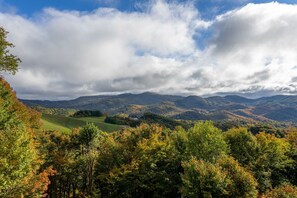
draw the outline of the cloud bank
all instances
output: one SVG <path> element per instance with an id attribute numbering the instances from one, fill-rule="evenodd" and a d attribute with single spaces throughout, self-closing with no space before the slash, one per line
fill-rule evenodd
<path id="1" fill-rule="evenodd" d="M 152 91 L 161 93 L 206 95 L 218 93 L 274 93 L 295 94 L 297 89 L 297 40 L 295 36 L 297 32 L 297 5 L 292 5 L 275 3 L 259 4 L 250 4 L 219 16 L 211 21 L 205 21 L 201 18 L 198 10 L 190 3 L 169 3 L 159 0 L 148 5 L 142 10 L 128 13 L 114 9 L 100 8 L 92 12 L 62 11 L 51 8 L 46 9 L 31 18 L 24 17 L 16 14 L 0 13 L 0 24 L 10 32 L 8 39 L 17 46 L 12 51 L 23 60 L 20 71 L 14 76 L 5 76 L 13 86 L 20 98 L 57 99 L 72 98 L 83 95 L 92 95 L 106 93 L 135 92 Z"/>

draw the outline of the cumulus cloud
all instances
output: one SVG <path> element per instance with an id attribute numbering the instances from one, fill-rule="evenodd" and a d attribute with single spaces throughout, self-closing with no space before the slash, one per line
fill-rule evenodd
<path id="1" fill-rule="evenodd" d="M 216 68 L 222 75 L 222 80 L 230 78 L 237 83 L 227 89 L 239 91 L 251 87 L 256 86 L 262 89 L 283 90 L 284 87 L 292 93 L 296 92 L 295 85 L 290 79 L 297 75 L 296 64 L 297 57 L 296 52 L 297 48 L 295 36 L 297 32 L 296 26 L 297 22 L 297 6 L 277 3 L 269 3 L 267 4 L 249 4 L 240 9 L 232 11 L 220 16 L 218 16 L 212 27 L 214 34 L 209 45 L 211 49 L 211 56 L 217 64 Z"/>
<path id="2" fill-rule="evenodd" d="M 297 32 L 297 6 L 277 3 L 259 4 L 249 4 L 243 7 L 218 16 L 213 21 L 205 21 L 200 18 L 199 12 L 191 3 L 170 3 L 160 0 L 151 2 L 145 10 L 127 13 L 114 9 L 100 8 L 92 12 L 62 11 L 51 8 L 46 9 L 32 18 L 23 17 L 16 14 L 0 13 L 0 24 L 10 32 L 8 39 L 16 45 L 14 51 L 22 60 L 21 69 L 16 76 L 6 76 L 21 98 L 57 99 L 104 93 L 133 92 L 152 91 L 164 93 L 204 95 L 225 92 L 239 92 L 250 93 L 257 92 L 266 93 L 265 90 L 271 90 L 275 93 L 295 93 L 297 85 L 296 79 L 297 75 L 297 41 L 294 36 Z M 203 49 L 199 49 L 200 43 L 206 43 Z"/>
<path id="3" fill-rule="evenodd" d="M 189 56 L 196 51 L 196 43 L 192 38 L 197 28 L 202 28 L 208 24 L 198 19 L 198 13 L 193 6 L 186 4 L 169 4 L 162 1 L 157 1 L 144 12 L 125 13 L 114 9 L 107 9 L 101 8 L 92 12 L 61 11 L 50 8 L 45 10 L 40 14 L 30 19 L 16 15 L 6 14 L 0 14 L 0 22 L 10 32 L 9 39 L 16 45 L 15 52 L 22 60 L 21 71 L 14 77 L 8 77 L 21 97 L 46 97 L 50 96 L 59 97 L 67 96 L 72 97 L 84 94 L 94 94 L 102 92 L 127 91 L 143 91 L 161 86 L 168 86 L 166 82 L 162 85 L 146 80 L 156 81 L 155 77 L 171 76 L 179 70 L 180 62 L 177 57 Z M 29 88 L 31 90 L 30 95 L 26 95 Z M 133 79 L 139 79 L 136 85 Z M 140 76 L 144 76 L 142 83 Z"/>

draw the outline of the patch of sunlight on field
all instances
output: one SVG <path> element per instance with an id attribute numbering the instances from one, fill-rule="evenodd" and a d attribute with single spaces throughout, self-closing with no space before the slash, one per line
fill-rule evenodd
<path id="1" fill-rule="evenodd" d="M 111 132 L 119 130 L 127 126 L 105 123 L 104 121 L 105 117 L 88 117 L 76 118 L 61 116 L 45 114 L 43 114 L 42 117 L 43 128 L 46 130 L 55 130 L 63 132 L 69 132 L 74 128 L 82 127 L 88 123 L 93 123 L 101 130 L 107 132 Z"/>

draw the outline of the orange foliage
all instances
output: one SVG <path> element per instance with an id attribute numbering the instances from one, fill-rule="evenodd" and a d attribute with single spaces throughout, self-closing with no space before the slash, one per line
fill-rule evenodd
<path id="1" fill-rule="evenodd" d="M 46 192 L 50 183 L 49 175 L 50 176 L 52 176 L 56 174 L 56 172 L 51 166 L 44 170 L 36 177 L 36 181 L 35 181 L 33 186 L 32 187 L 32 193 L 35 193 L 42 194 L 42 197 L 46 197 L 46 194 L 43 193 Z"/>
<path id="2" fill-rule="evenodd" d="M 41 115 L 40 113 L 26 106 L 21 102 L 17 99 L 16 94 L 12 89 L 9 84 L 3 79 L 5 78 L 0 77 L 0 86 L 2 86 L 6 91 L 7 89 L 9 95 L 9 99 L 12 104 L 12 105 L 9 110 L 11 112 L 15 112 L 18 120 L 22 121 L 26 126 L 28 128 L 34 128 L 32 129 L 40 128 L 41 124 L 41 123 L 40 119 Z M 1 96 L 0 102 L 3 101 L 3 97 Z"/>

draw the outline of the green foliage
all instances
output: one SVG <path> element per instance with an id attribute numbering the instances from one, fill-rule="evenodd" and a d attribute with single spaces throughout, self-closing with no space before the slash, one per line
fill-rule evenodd
<path id="1" fill-rule="evenodd" d="M 114 116 L 107 116 L 104 121 L 104 122 L 113 124 L 122 125 L 126 125 L 131 127 L 135 127 L 140 125 L 141 121 L 134 119 L 127 117 L 129 116 L 116 115 Z"/>
<path id="2" fill-rule="evenodd" d="M 290 147 L 289 156 L 293 159 L 293 163 L 292 166 L 286 168 L 285 172 L 286 176 L 287 179 L 288 177 L 289 182 L 295 185 L 297 185 L 297 130 L 295 129 L 290 129 L 289 133 L 286 136 L 287 141 L 290 143 Z"/>
<path id="3" fill-rule="evenodd" d="M 40 114 L 37 112 L 27 107 L 20 102 L 16 97 L 10 86 L 4 79 L 0 77 L 0 130 L 14 126 L 24 125 L 28 128 L 39 128 L 40 126 Z"/>
<path id="4" fill-rule="evenodd" d="M 247 126 L 249 122 L 244 120 L 216 120 L 218 121 L 214 121 L 214 125 L 218 128 L 222 130 L 224 132 L 229 130 L 230 129 L 235 128 L 239 128 L 245 126 Z"/>
<path id="5" fill-rule="evenodd" d="M 250 198 L 257 197 L 258 193 L 257 188 L 257 182 L 252 173 L 248 170 L 244 168 L 235 160 L 231 157 L 225 157 L 218 160 L 217 165 L 222 167 L 222 170 L 226 172 L 230 181 L 232 181 L 229 185 L 227 190 L 228 192 L 228 197 L 237 198 Z"/>
<path id="6" fill-rule="evenodd" d="M 212 122 L 211 122 L 205 121 L 207 122 L 199 122 L 193 127 L 188 130 L 188 141 L 186 151 L 189 156 L 192 156 L 197 158 L 198 159 L 202 159 L 206 161 L 213 162 L 214 162 L 219 158 L 224 155 L 226 155 L 229 151 L 228 145 L 225 141 L 223 136 L 222 131 L 215 127 L 214 126 Z"/>
<path id="7" fill-rule="evenodd" d="M 35 146 L 34 135 L 35 135 L 33 129 L 40 126 L 38 113 L 24 106 L 16 97 L 9 84 L 0 76 L 0 197 L 20 197 L 25 195 L 31 197 L 36 196 L 40 196 L 48 182 L 47 173 L 39 170 L 41 163 L 39 154 Z M 14 75 L 17 70 L 20 59 L 10 53 L 8 48 L 13 47 L 13 45 L 6 40 L 7 32 L 0 26 L 0 72 L 8 72 Z"/>
<path id="8" fill-rule="evenodd" d="M 21 193 L 26 191 L 29 185 L 29 181 L 32 179 L 32 175 L 31 171 L 36 169 L 35 165 L 37 162 L 37 155 L 36 150 L 33 149 L 33 142 L 28 132 L 25 128 L 20 127 L 13 129 L 0 130 L 0 140 L 1 144 L 0 149 L 0 197 L 16 197 L 21 195 Z"/>
<path id="9" fill-rule="evenodd" d="M 46 132 L 42 133 L 39 137 L 39 141 L 42 145 L 42 152 L 46 157 L 46 161 L 43 167 L 51 166 L 56 172 L 56 174 L 50 177 L 50 184 L 48 187 L 47 194 L 51 197 L 62 197 L 62 193 L 70 191 L 69 186 L 75 183 L 74 191 L 79 184 L 83 182 L 82 177 L 85 173 L 85 166 L 82 167 L 82 165 L 77 158 L 77 153 L 73 151 L 78 151 L 80 147 L 78 141 L 78 132 L 75 132 L 71 134 L 67 134 L 56 132 Z"/>
<path id="10" fill-rule="evenodd" d="M 158 124 L 162 126 L 170 129 L 174 129 L 175 127 L 180 126 L 186 129 L 191 128 L 189 127 L 193 126 L 184 121 L 180 121 L 163 116 L 156 114 L 148 112 L 146 112 L 140 119 L 142 122 L 150 124 Z"/>
<path id="11" fill-rule="evenodd" d="M 256 189 L 257 183 L 251 173 L 242 167 L 233 159 L 228 157 L 229 158 L 222 158 L 216 163 L 205 162 L 204 160 L 197 160 L 193 158 L 188 161 L 183 162 L 182 165 L 184 169 L 184 173 L 182 175 L 182 180 L 183 184 L 182 191 L 182 196 L 187 197 L 201 197 L 210 198 L 221 197 L 244 198 L 250 198 L 257 197 L 258 194 Z"/>
<path id="12" fill-rule="evenodd" d="M 3 71 L 8 72 L 12 74 L 14 74 L 17 72 L 18 68 L 18 64 L 20 63 L 20 59 L 14 55 L 10 54 L 9 49 L 10 48 L 14 47 L 12 43 L 11 43 L 6 40 L 7 34 L 8 32 L 3 29 L 5 28 L 0 27 L 0 72 Z"/>
<path id="13" fill-rule="evenodd" d="M 267 190 L 286 181 L 288 177 L 286 175 L 285 170 L 289 170 L 293 162 L 289 155 L 290 148 L 290 144 L 284 139 L 278 138 L 273 135 L 264 133 L 260 133 L 255 136 L 248 132 L 246 128 L 238 128 L 236 129 L 231 129 L 227 132 L 224 135 L 226 139 L 230 146 L 231 151 L 230 153 L 234 158 L 238 160 L 240 164 L 252 170 L 259 184 L 259 191 L 263 193 Z"/>
<path id="14" fill-rule="evenodd" d="M 127 129 L 122 132 L 113 138 L 109 137 L 102 142 L 99 152 L 99 156 L 96 169 L 97 179 L 95 183 L 100 190 L 103 197 L 115 197 L 119 196 L 124 197 L 177 197 L 180 180 L 180 161 L 179 156 L 174 147 L 170 144 L 170 140 L 166 130 L 165 132 L 160 126 L 141 125 L 140 127 Z"/>
<path id="15" fill-rule="evenodd" d="M 52 132 L 43 140 L 47 146 L 47 166 L 52 165 L 57 172 L 55 176 L 51 177 L 51 183 L 48 193 L 58 197 L 60 192 L 74 196 L 91 197 L 225 197 L 252 198 L 262 194 L 273 187 L 283 182 L 283 177 L 290 178 L 282 171 L 287 170 L 292 161 L 288 155 L 293 144 L 291 140 L 282 139 L 268 134 L 260 133 L 256 137 L 243 128 L 229 130 L 224 134 L 210 122 L 199 122 L 192 128 L 188 130 L 178 127 L 174 130 L 166 129 L 157 125 L 151 125 L 143 124 L 136 128 L 127 128 L 121 131 L 109 134 L 101 132 L 93 125 L 89 125 L 79 130 L 75 130 L 70 134 L 58 134 Z M 238 158 L 240 162 L 233 158 Z"/>
<path id="16" fill-rule="evenodd" d="M 46 186 L 48 181 L 46 172 L 41 171 L 39 168 L 42 163 L 38 152 L 36 148 L 36 143 L 34 139 L 35 135 L 33 129 L 39 127 L 39 114 L 26 107 L 18 101 L 15 95 L 12 91 L 8 83 L 1 78 L 0 81 L 0 197 L 20 197 L 21 195 L 36 196 L 43 193 L 42 189 Z"/>
<path id="17" fill-rule="evenodd" d="M 53 115 L 62 116 L 67 116 L 65 117 L 73 115 L 76 111 L 75 109 L 58 108 L 48 108 L 40 106 L 34 106 L 31 108 L 43 114 Z"/>
<path id="18" fill-rule="evenodd" d="M 272 124 L 268 125 L 269 124 L 258 123 L 260 124 L 257 124 L 250 126 L 248 130 L 252 132 L 253 134 L 257 134 L 261 132 L 265 132 L 266 133 L 275 135 L 277 137 L 284 137 L 284 135 L 283 131 L 279 128 L 278 128 Z"/>
<path id="19" fill-rule="evenodd" d="M 182 188 L 182 196 L 191 198 L 200 197 L 204 198 L 227 197 L 228 193 L 227 189 L 231 182 L 229 179 L 227 174 L 223 171 L 221 167 L 215 165 L 209 162 L 205 162 L 204 160 L 197 160 L 193 158 L 188 161 L 181 163 L 184 169 L 184 173 L 182 176 L 183 187 Z"/>
<path id="20" fill-rule="evenodd" d="M 76 118 L 83 117 L 99 117 L 104 116 L 102 115 L 104 114 L 99 111 L 84 110 L 80 110 L 76 112 L 71 116 L 74 117 L 78 117 Z"/>
<path id="21" fill-rule="evenodd" d="M 256 157 L 254 162 L 251 167 L 259 184 L 259 188 L 260 192 L 264 192 L 272 187 L 280 184 L 285 181 L 285 177 L 281 174 L 283 170 L 290 166 L 293 162 L 288 155 L 287 155 L 289 151 L 290 145 L 285 139 L 278 138 L 273 135 L 262 133 L 256 135 L 258 144 L 258 148 Z"/>
<path id="22" fill-rule="evenodd" d="M 237 159 L 240 164 L 247 167 L 254 163 L 258 147 L 257 140 L 255 136 L 249 132 L 248 132 L 246 128 L 233 128 L 224 133 L 224 136 L 230 147 L 230 155 Z"/>
<path id="23" fill-rule="evenodd" d="M 79 142 L 84 145 L 88 147 L 90 146 L 90 145 L 99 134 L 100 132 L 98 128 L 92 123 L 86 123 L 88 124 L 84 126 L 80 131 L 79 138 Z"/>
<path id="24" fill-rule="evenodd" d="M 172 142 L 170 143 L 174 145 L 176 149 L 179 153 L 181 156 L 181 158 L 187 158 L 187 156 L 186 151 L 188 143 L 188 134 L 186 130 L 185 130 L 181 127 L 175 127 L 177 128 L 173 131 L 172 132 L 170 138 Z"/>

